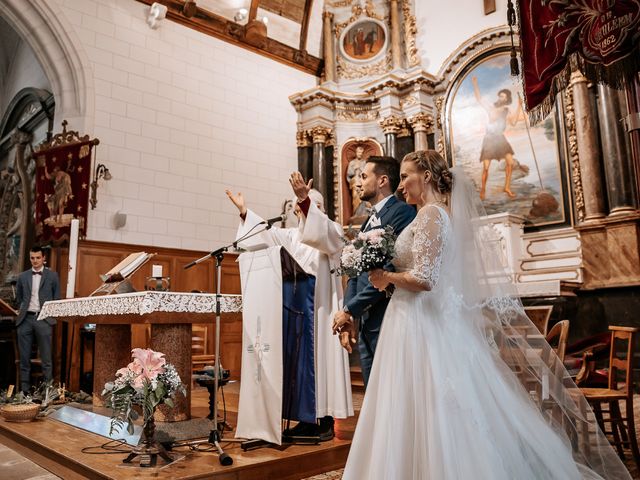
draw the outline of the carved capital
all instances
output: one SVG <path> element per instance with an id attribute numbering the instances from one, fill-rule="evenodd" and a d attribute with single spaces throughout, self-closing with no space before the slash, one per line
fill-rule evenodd
<path id="1" fill-rule="evenodd" d="M 428 132 L 432 131 L 434 124 L 434 120 L 433 116 L 424 112 L 420 112 L 412 117 L 408 119 L 408 120 L 412 127 L 415 132 L 422 132 L 420 131 Z"/>
<path id="2" fill-rule="evenodd" d="M 331 129 L 321 126 L 318 126 L 311 128 L 310 133 L 314 143 L 326 143 L 327 139 L 331 134 Z"/>
<path id="3" fill-rule="evenodd" d="M 379 121 L 379 123 L 383 130 L 384 134 L 392 133 L 393 134 L 397 134 L 402 124 L 402 119 L 395 116 L 390 116 Z"/>
<path id="4" fill-rule="evenodd" d="M 325 10 L 324 10 L 322 14 L 322 17 L 325 22 L 331 22 L 333 19 L 334 15 L 332 12 Z"/>
<path id="5" fill-rule="evenodd" d="M 397 138 L 408 137 L 412 135 L 411 130 L 410 130 L 408 121 L 405 119 L 403 119 L 400 124 L 397 134 Z"/>
<path id="6" fill-rule="evenodd" d="M 578 70 L 574 70 L 571 74 L 570 79 L 570 85 L 572 86 L 579 83 L 589 83 L 588 79 Z"/>
<path id="7" fill-rule="evenodd" d="M 311 144 L 308 130 L 298 130 L 296 134 L 296 144 L 298 148 L 302 148 L 311 146 Z"/>

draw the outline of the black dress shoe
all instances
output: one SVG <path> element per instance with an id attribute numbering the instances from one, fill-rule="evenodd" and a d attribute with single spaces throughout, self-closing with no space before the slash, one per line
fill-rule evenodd
<path id="1" fill-rule="evenodd" d="M 330 416 L 326 416 L 320 419 L 319 432 L 319 437 L 321 442 L 332 440 L 335 436 L 334 431 L 334 418 Z"/>
<path id="2" fill-rule="evenodd" d="M 319 432 L 319 426 L 315 423 L 303 422 L 299 422 L 294 428 L 286 429 L 283 433 L 283 435 L 288 437 L 313 436 L 317 436 Z"/>

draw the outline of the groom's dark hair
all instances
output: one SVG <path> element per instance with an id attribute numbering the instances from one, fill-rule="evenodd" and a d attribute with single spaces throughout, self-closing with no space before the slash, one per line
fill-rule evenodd
<path id="1" fill-rule="evenodd" d="M 374 171 L 376 175 L 384 175 L 388 177 L 389 182 L 392 193 L 396 191 L 400 182 L 400 166 L 396 160 L 392 157 L 386 156 L 369 156 L 366 163 L 374 163 Z"/>

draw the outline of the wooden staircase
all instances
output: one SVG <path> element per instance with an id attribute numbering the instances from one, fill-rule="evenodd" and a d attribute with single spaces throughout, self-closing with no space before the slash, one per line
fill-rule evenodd
<path id="1" fill-rule="evenodd" d="M 357 392 L 364 392 L 364 383 L 360 366 L 351 366 L 350 369 L 350 377 L 351 379 L 352 391 Z"/>

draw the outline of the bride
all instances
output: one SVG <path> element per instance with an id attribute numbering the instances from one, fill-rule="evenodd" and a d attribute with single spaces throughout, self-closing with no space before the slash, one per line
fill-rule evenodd
<path id="1" fill-rule="evenodd" d="M 482 208 L 473 184 L 459 168 L 450 170 L 437 151 L 419 151 L 408 155 L 402 160 L 400 189 L 408 203 L 418 205 L 417 218 L 396 239 L 395 272 L 376 270 L 369 273 L 372 284 L 381 290 L 393 283 L 396 289 L 385 315 L 371 375 L 343 477 L 348 480 L 390 479 L 480 479 L 503 480 L 604 478 L 631 479 L 628 472 L 595 423 L 590 408 L 547 343 L 540 337 L 511 290 L 511 283 L 500 266 L 499 237 L 490 225 L 481 221 Z"/>

